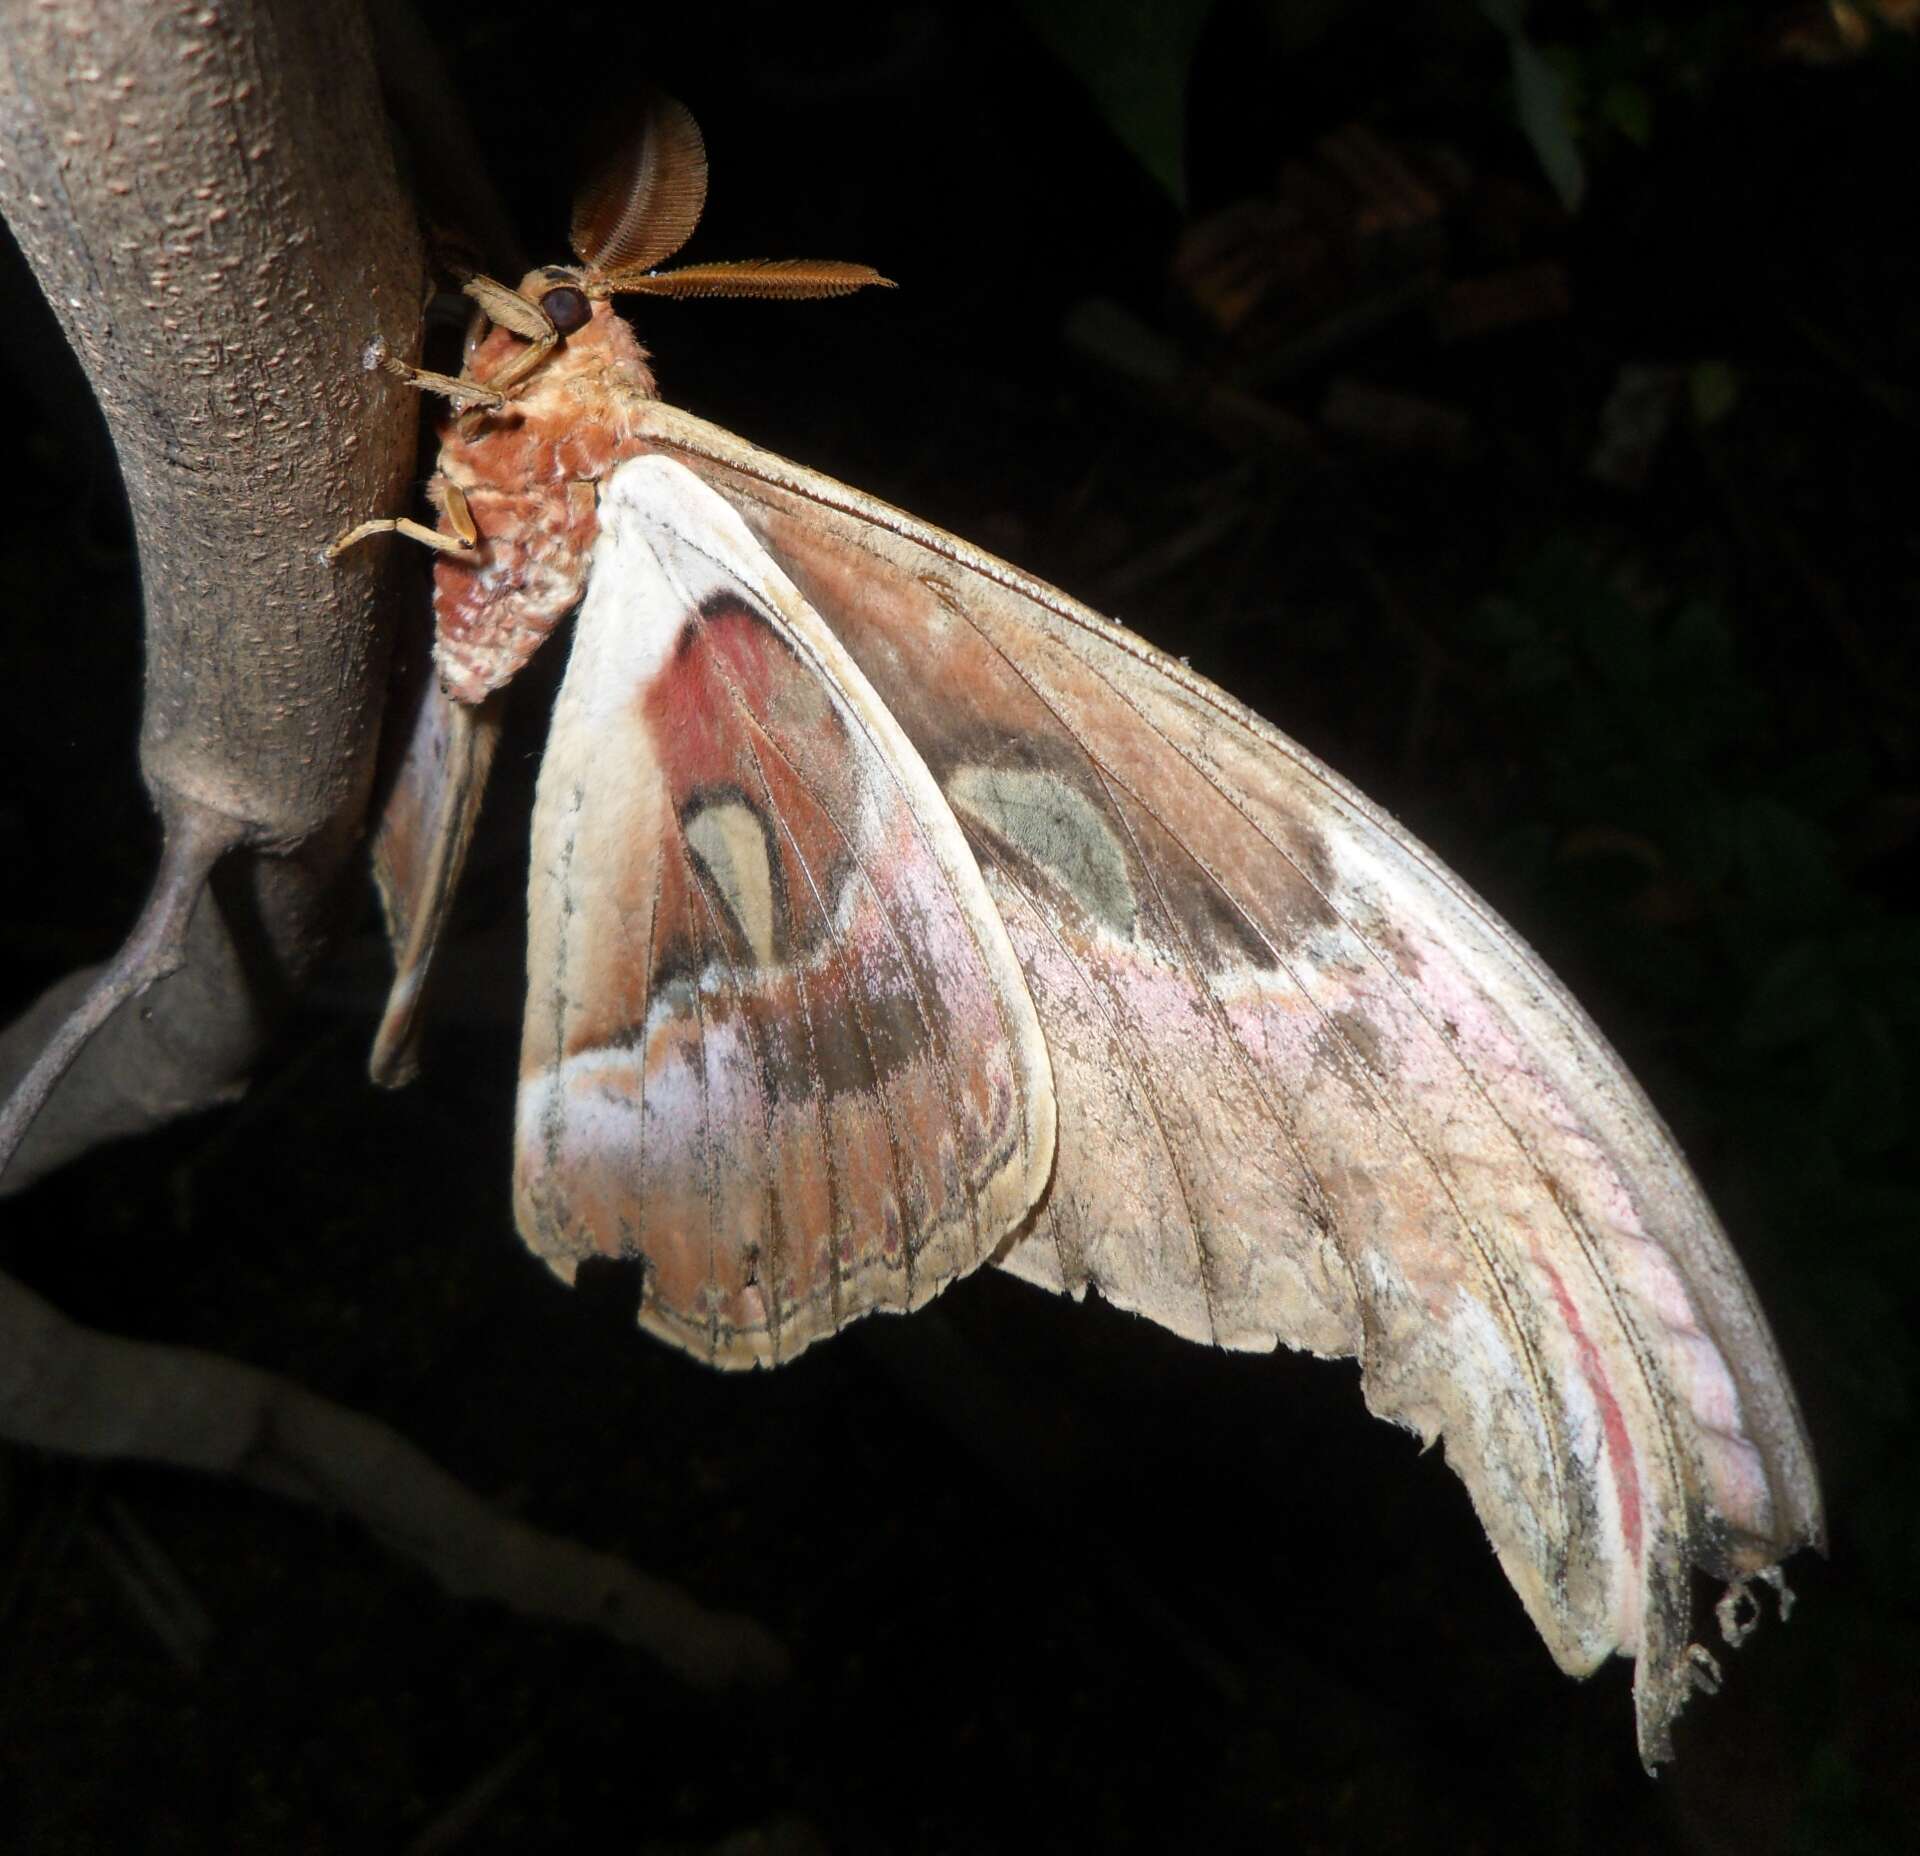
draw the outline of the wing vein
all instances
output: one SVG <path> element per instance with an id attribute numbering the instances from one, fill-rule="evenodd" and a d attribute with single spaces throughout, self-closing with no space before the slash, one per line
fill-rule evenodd
<path id="1" fill-rule="evenodd" d="M 1597 1240 L 1556 1187 L 1552 1174 L 1494 1097 L 1484 1077 L 1443 1032 L 1387 956 L 1315 881 L 1279 840 L 1267 831 L 1238 793 L 1229 790 L 1202 761 L 1183 753 L 1150 716 L 1098 666 L 1079 658 L 1168 750 L 1186 763 L 1313 892 L 1358 943 L 1389 986 L 1448 1055 L 1477 1098 L 1525 1163 L 1539 1194 L 1566 1229 L 1624 1338 L 1655 1416 L 1658 1440 L 1671 1486 L 1684 1487 L 1677 1463 L 1678 1445 L 1665 1400 L 1660 1395 L 1661 1376 L 1619 1294 L 1613 1274 L 1600 1255 Z M 1360 1048 L 1306 995 L 1323 1024 L 1343 1045 L 1372 1084 L 1377 1103 L 1432 1173 L 1500 1291 L 1512 1332 L 1522 1345 L 1543 1411 L 1557 1407 L 1546 1400 L 1542 1372 L 1530 1337 L 1517 1319 L 1513 1299 L 1516 1290 L 1458 1201 L 1448 1170 L 1391 1110 L 1389 1093 Z M 1176 839 L 1185 855 L 1281 965 L 1276 944 L 1219 875 L 1184 841 Z M 1134 795 L 1143 808 L 1156 817 L 1150 804 Z"/>
<path id="2" fill-rule="evenodd" d="M 717 1363 L 719 1356 L 718 1235 L 716 1162 L 709 1083 L 709 1030 L 701 978 L 709 964 L 705 950 L 705 940 L 696 922 L 689 922 L 695 934 L 697 963 L 691 994 L 698 1030 L 702 1174 L 706 1188 L 708 1265 L 703 1297 L 707 1305 L 709 1363 Z M 676 811 L 674 815 L 675 834 L 691 888 L 707 901 Z"/>
<path id="3" fill-rule="evenodd" d="M 867 862 L 803 772 L 770 732 L 760 729 L 762 737 L 833 828 L 874 902 L 901 961 L 916 1015 L 945 1076 L 952 1100 L 960 1100 L 956 1086 L 959 1070 L 949 1038 L 927 1011 L 919 970 L 911 956 L 913 937 L 902 933 L 882 887 L 874 879 Z M 873 759 L 891 772 L 891 758 L 865 721 L 851 705 L 835 706 L 850 726 L 856 727 Z M 892 786 L 932 866 L 945 877 L 924 823 L 896 779 Z M 803 636 L 782 624 L 774 628 L 805 654 L 814 673 L 831 688 L 837 683 Z M 988 1254 L 979 1222 L 977 1195 L 970 1189 L 964 1196 L 973 1234 L 972 1255 L 976 1265 Z M 1005 1042 L 1010 1049 L 1018 1046 L 999 987 L 990 985 L 988 989 Z M 681 538 L 692 551 L 699 553 L 720 572 L 739 584 L 728 564 L 715 558 L 691 537 Z M 751 706 L 721 669 L 717 673 L 741 712 L 751 717 Z M 963 911 L 958 912 L 983 967 L 990 975 L 991 966 Z M 1027 1118 L 1024 1112 L 1019 1116 L 1022 1151 L 1026 1150 Z M 894 1126 L 889 1112 L 889 1139 L 895 1139 Z"/>
<path id="4" fill-rule="evenodd" d="M 831 943 L 843 952 L 852 973 L 865 978 L 856 943 L 841 934 L 836 911 L 828 909 L 819 882 L 785 817 L 774 801 L 772 787 L 754 735 L 763 738 L 834 830 L 856 869 L 862 869 L 843 831 L 791 760 L 757 720 L 737 686 L 721 670 L 717 673 L 746 723 L 745 741 L 766 799 L 769 816 L 775 819 L 795 858 Z M 906 1227 L 906 1202 L 903 1167 L 904 1154 L 891 1101 L 879 1081 L 881 1063 L 857 984 L 850 988 L 852 1013 L 876 1080 L 876 1094 L 887 1131 L 888 1151 L 896 1204 L 900 1210 L 907 1305 L 912 1307 L 915 1263 Z M 836 1292 L 835 1327 L 840 1327 L 838 1240 L 833 1242 Z M 916 997 L 915 1008 L 932 1044 L 933 1038 Z M 805 1000 L 804 962 L 795 962 Z M 813 1055 L 812 1022 L 809 1016 L 809 1055 Z M 823 1095 L 815 1067 L 816 1095 Z M 924 1183 L 924 1173 L 916 1160 L 914 1164 Z"/>
<path id="5" fill-rule="evenodd" d="M 1211 1334 L 1218 1343 L 1218 1325 L 1210 1271 L 1186 1167 L 1168 1130 L 1159 1101 L 1137 1052 L 1147 1043 L 1138 1021 L 1129 1018 L 1126 1029 L 1134 1035 L 1112 1039 L 1129 1074 L 1138 1080 L 1139 1092 L 1177 1188 L 1194 1248 L 1195 1260 Z M 1110 1028 L 1119 1024 L 1125 1001 L 1116 1001 L 1111 988 L 1099 986 L 1034 900 L 1029 890 L 1003 868 L 1002 873 L 1075 971 L 1088 995 Z"/>
<path id="6" fill-rule="evenodd" d="M 739 1020 L 753 1049 L 754 1077 L 760 1101 L 767 1170 L 762 1182 L 767 1206 L 762 1234 L 773 1239 L 778 1229 L 774 1208 L 776 1191 L 771 1164 L 777 1147 L 774 1125 L 774 1095 L 766 1045 L 755 1015 L 748 1009 L 749 991 L 741 980 L 739 968 L 725 930 L 725 921 L 708 886 L 708 878 L 689 861 L 695 887 L 721 956 L 715 967 L 723 966 Z M 779 1349 L 779 1320 L 777 1288 L 769 1318 L 769 1339 L 777 1362 Z M 778 1256 L 770 1260 L 777 1285 Z M 679 834 L 685 846 L 684 827 Z"/>
<path id="7" fill-rule="evenodd" d="M 1447 1170 L 1394 1109 L 1388 1091 L 1356 1044 L 1314 997 L 1274 940 L 1212 869 L 1135 788 L 1107 766 L 1025 671 L 969 613 L 965 614 L 985 643 L 1048 711 L 1093 768 L 1139 855 L 1133 824 L 1112 797 L 1115 786 L 1127 795 L 1220 895 L 1265 948 L 1277 971 L 1283 973 L 1323 1029 L 1346 1050 L 1360 1076 L 1365 1078 L 1379 1112 L 1428 1171 L 1447 1202 L 1476 1262 L 1500 1303 L 1503 1322 L 1524 1359 L 1539 1409 L 1544 1413 L 1558 1409 L 1532 1338 L 1518 1314 L 1515 1286 L 1508 1282 L 1491 1246 L 1467 1214 Z M 1274 1107 L 1258 1065 L 1235 1030 L 1208 977 L 1193 958 L 1191 944 L 1181 932 L 1182 957 L 1194 974 L 1196 987 L 1239 1062 L 1246 1080 L 1266 1107 L 1270 1119 L 1285 1132 L 1289 1125 Z M 1194 768 L 1230 804 L 1235 803 L 1197 762 L 1182 753 L 1155 723 L 1132 703 L 1127 704 L 1168 751 Z M 1551 1464 L 1555 1502 L 1568 1522 L 1557 1432 Z M 1166 904 L 1164 890 L 1150 860 L 1139 857 L 1170 921 L 1178 923 L 1178 915 Z M 1320 1189 L 1312 1168 L 1306 1165 L 1305 1174 Z M 1113 686 L 1096 667 L 1092 667 L 1111 691 Z"/>

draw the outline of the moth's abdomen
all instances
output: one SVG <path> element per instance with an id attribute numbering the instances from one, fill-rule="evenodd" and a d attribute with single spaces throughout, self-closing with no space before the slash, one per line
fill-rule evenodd
<path id="1" fill-rule="evenodd" d="M 455 700 L 475 704 L 512 679 L 581 597 L 597 525 L 592 482 L 551 484 L 513 494 L 485 488 L 467 489 L 469 506 L 481 536 L 482 558 L 478 565 L 444 556 L 435 571 L 435 660 L 443 685 Z"/>

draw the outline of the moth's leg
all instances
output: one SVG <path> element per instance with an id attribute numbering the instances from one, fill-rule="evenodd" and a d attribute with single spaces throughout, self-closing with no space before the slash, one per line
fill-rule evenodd
<path id="1" fill-rule="evenodd" d="M 530 342 L 529 346 L 495 377 L 493 385 L 504 405 L 505 395 L 534 373 L 559 341 L 558 331 L 554 331 L 548 337 Z"/>
<path id="2" fill-rule="evenodd" d="M 331 561 L 347 550 L 376 534 L 398 533 L 440 552 L 465 553 L 465 546 L 454 537 L 444 535 L 409 517 L 368 519 L 333 541 L 325 550 L 325 558 Z"/>
<path id="3" fill-rule="evenodd" d="M 485 275 L 472 275 L 463 282 L 462 289 L 486 314 L 490 320 L 529 341 L 545 341 L 550 345 L 559 333 L 540 302 Z"/>
<path id="4" fill-rule="evenodd" d="M 382 342 L 374 341 L 366 350 L 365 363 L 369 369 L 377 369 L 418 390 L 438 393 L 469 410 L 497 410 L 506 404 L 505 396 L 498 387 L 411 366 L 392 356 Z"/>
<path id="5" fill-rule="evenodd" d="M 418 389 L 441 394 L 462 408 L 457 430 L 469 438 L 480 428 L 485 414 L 503 409 L 512 390 L 536 371 L 560 341 L 560 332 L 538 302 L 483 275 L 468 276 L 462 287 L 486 318 L 523 338 L 529 346 L 488 384 L 410 366 L 392 357 L 378 341 L 368 348 L 365 362 Z"/>
<path id="6" fill-rule="evenodd" d="M 488 319 L 526 340 L 528 347 L 494 380 L 486 384 L 408 365 L 392 356 L 378 339 L 366 350 L 366 363 L 417 389 L 438 393 L 462 406 L 464 414 L 501 409 L 511 389 L 536 371 L 560 340 L 560 332 L 538 301 L 485 275 L 467 275 L 461 287 Z"/>
<path id="7" fill-rule="evenodd" d="M 429 498 L 447 521 L 452 533 L 429 527 L 409 517 L 377 518 L 362 522 L 332 543 L 324 552 L 328 562 L 365 539 L 378 534 L 398 533 L 440 552 L 466 559 L 475 559 L 479 533 L 463 491 L 454 483 L 436 476 L 428 486 Z"/>
<path id="8" fill-rule="evenodd" d="M 560 340 L 560 332 L 539 302 L 486 276 L 472 276 L 463 283 L 463 291 L 477 303 L 491 321 L 525 340 L 529 345 L 490 385 L 503 395 L 537 370 Z"/>

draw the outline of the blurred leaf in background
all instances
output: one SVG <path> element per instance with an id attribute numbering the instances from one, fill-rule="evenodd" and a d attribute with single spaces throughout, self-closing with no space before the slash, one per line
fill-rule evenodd
<path id="1" fill-rule="evenodd" d="M 1569 59 L 1549 57 L 1525 31 L 1526 0 L 1482 0 L 1483 11 L 1507 37 L 1514 105 L 1521 128 L 1533 148 L 1544 173 L 1569 213 L 1578 209 L 1586 189 L 1586 171 L 1576 139 L 1575 90 Z"/>
<path id="2" fill-rule="evenodd" d="M 1186 206 L 1185 138 L 1188 78 L 1196 45 L 1216 0 L 1022 0 L 1022 9 L 1032 28 L 1091 93 L 1112 131 L 1179 206 Z"/>

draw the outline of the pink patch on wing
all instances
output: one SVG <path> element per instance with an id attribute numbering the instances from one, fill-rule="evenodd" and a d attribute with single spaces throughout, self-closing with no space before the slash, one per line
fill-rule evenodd
<path id="1" fill-rule="evenodd" d="M 794 703 L 796 692 L 820 713 L 817 719 L 837 728 L 836 720 L 810 680 L 797 680 L 791 651 L 761 616 L 737 600 L 712 601 L 685 625 L 669 661 L 643 691 L 644 710 L 679 795 L 738 774 L 742 755 L 742 713 L 762 718 Z"/>
<path id="2" fill-rule="evenodd" d="M 1627 1421 L 1607 1377 L 1598 1351 L 1580 1319 L 1579 1312 L 1558 1271 L 1543 1257 L 1536 1256 L 1537 1264 L 1550 1281 L 1555 1301 L 1578 1349 L 1582 1372 L 1600 1407 L 1607 1450 L 1619 1496 L 1622 1525 L 1631 1558 L 1637 1567 L 1642 1561 L 1642 1515 L 1637 1470 Z"/>

